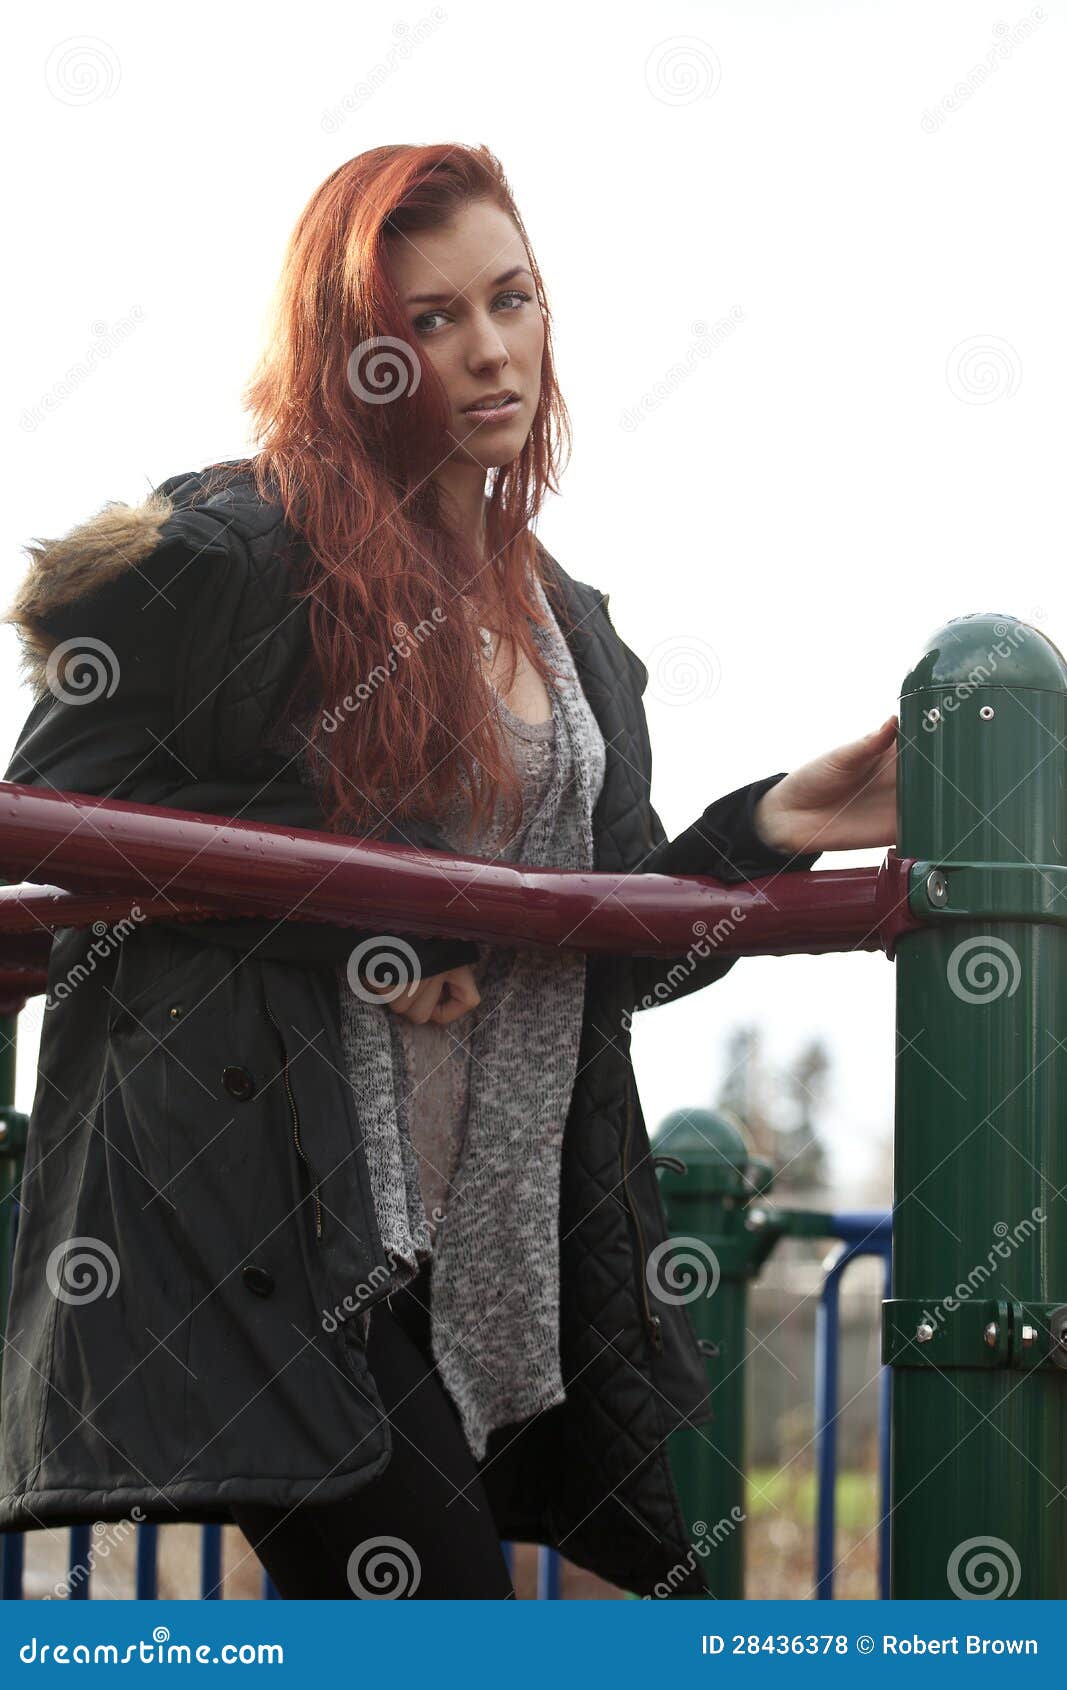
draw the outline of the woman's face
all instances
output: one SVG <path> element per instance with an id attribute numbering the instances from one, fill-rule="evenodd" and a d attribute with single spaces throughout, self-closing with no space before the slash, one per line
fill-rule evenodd
<path id="1" fill-rule="evenodd" d="M 437 371 L 451 407 L 449 458 L 486 470 L 511 462 L 520 452 L 530 430 L 539 400 L 545 329 L 523 240 L 508 215 L 492 202 L 480 201 L 468 205 L 448 227 L 390 239 L 390 268 L 408 316 L 411 346 Z M 515 394 L 514 401 L 498 404 L 499 394 Z"/>

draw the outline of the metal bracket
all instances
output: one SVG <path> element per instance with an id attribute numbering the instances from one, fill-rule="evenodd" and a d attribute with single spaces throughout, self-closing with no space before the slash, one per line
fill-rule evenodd
<path id="1" fill-rule="evenodd" d="M 913 912 L 926 920 L 1013 920 L 1067 925 L 1067 867 L 1057 864 L 1002 863 L 914 860 L 908 876 L 908 901 Z"/>
<path id="2" fill-rule="evenodd" d="M 1006 1368 L 1025 1372 L 1038 1367 L 1067 1369 L 1067 1304 L 981 1299 L 963 1301 L 951 1296 L 941 1298 L 888 1300 L 883 1302 L 882 1362 L 897 1367 L 970 1368 Z"/>

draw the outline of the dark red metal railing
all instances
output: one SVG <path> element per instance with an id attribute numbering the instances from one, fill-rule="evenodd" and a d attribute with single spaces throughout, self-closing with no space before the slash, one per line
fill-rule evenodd
<path id="1" fill-rule="evenodd" d="M 881 949 L 891 958 L 897 934 L 921 923 L 907 905 L 908 860 L 890 853 L 880 866 L 770 875 L 736 885 L 698 876 L 571 871 L 528 867 L 355 839 L 346 836 L 0 783 L 0 870 L 10 883 L 29 872 L 48 886 L 12 884 L 0 890 L 0 990 L 28 995 L 44 990 L 52 929 L 120 918 L 136 903 L 140 919 L 278 918 L 541 947 L 655 956 L 682 955 L 701 938 L 723 957 Z"/>

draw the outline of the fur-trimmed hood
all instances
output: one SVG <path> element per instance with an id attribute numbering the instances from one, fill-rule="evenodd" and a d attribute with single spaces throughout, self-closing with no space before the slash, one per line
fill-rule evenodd
<path id="1" fill-rule="evenodd" d="M 150 555 L 160 545 L 164 524 L 174 515 L 175 505 L 171 496 L 154 490 L 138 506 L 111 500 L 98 514 L 80 522 L 59 538 L 33 540 L 24 549 L 31 562 L 20 586 L 1 619 L 15 627 L 19 642 L 21 676 L 38 693 L 46 685 L 47 661 L 56 642 L 55 622 L 59 614 L 97 591 Z"/>

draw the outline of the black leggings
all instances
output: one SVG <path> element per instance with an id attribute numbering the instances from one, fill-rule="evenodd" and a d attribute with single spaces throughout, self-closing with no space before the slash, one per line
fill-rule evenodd
<path id="1" fill-rule="evenodd" d="M 514 1598 L 515 1594 L 487 1498 L 456 1409 L 433 1364 L 429 1327 L 429 1276 L 433 1262 L 426 1261 L 415 1278 L 372 1308 L 366 1356 L 392 1429 L 393 1450 L 384 1472 L 350 1497 L 332 1504 L 283 1507 L 253 1503 L 232 1503 L 230 1512 L 284 1599 L 371 1599 L 401 1595 L 422 1598 Z"/>

